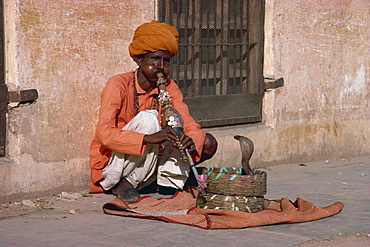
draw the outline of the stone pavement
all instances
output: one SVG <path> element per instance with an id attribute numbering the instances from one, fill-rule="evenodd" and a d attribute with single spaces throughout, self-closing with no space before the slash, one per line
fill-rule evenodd
<path id="1" fill-rule="evenodd" d="M 292 224 L 282 224 L 240 229 L 216 230 L 206 230 L 189 226 L 153 220 L 105 215 L 102 210 L 102 205 L 114 199 L 113 195 L 95 194 L 91 197 L 84 197 L 78 200 L 67 200 L 56 196 L 32 200 L 37 206 L 26 206 L 16 202 L 0 205 L 0 246 L 180 246 L 203 246 L 275 246 L 370 246 L 370 189 L 369 185 L 370 177 L 370 156 L 366 156 L 299 164 L 277 165 L 264 169 L 267 173 L 268 193 L 264 198 L 271 199 L 287 198 L 294 200 L 298 197 L 309 201 L 320 207 L 327 206 L 338 201 L 344 203 L 344 209 L 338 214 L 331 217 L 309 222 Z M 42 203 L 42 208 L 36 207 Z"/>

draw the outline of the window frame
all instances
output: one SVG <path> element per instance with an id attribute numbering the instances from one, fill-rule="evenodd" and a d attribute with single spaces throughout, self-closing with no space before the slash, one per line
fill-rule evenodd
<path id="1" fill-rule="evenodd" d="M 247 70 L 247 82 L 246 84 L 241 76 L 238 86 L 245 88 L 238 91 L 233 90 L 229 87 L 220 95 L 215 95 L 209 94 L 209 91 L 215 91 L 216 84 L 209 83 L 209 69 L 213 65 L 203 68 L 200 62 L 195 66 L 199 66 L 197 73 L 201 74 L 205 71 L 206 76 L 202 77 L 194 78 L 194 72 L 190 73 L 191 75 L 181 80 L 179 75 L 188 73 L 190 69 L 185 65 L 183 71 L 179 66 L 181 60 L 190 62 L 189 57 L 198 55 L 198 60 L 202 62 L 202 53 L 191 52 L 195 51 L 194 46 L 199 46 L 197 51 L 202 50 L 202 46 L 213 45 L 206 42 L 190 43 L 183 40 L 182 36 L 188 36 L 189 28 L 195 32 L 198 28 L 198 36 L 202 36 L 199 31 L 201 29 L 209 33 L 216 32 L 214 29 L 207 29 L 203 28 L 204 22 L 202 19 L 204 12 L 196 18 L 195 5 L 199 5 L 202 10 L 208 11 L 204 18 L 208 18 L 208 24 L 211 11 L 203 6 L 210 6 L 209 1 L 201 0 L 158 0 L 158 7 L 159 21 L 167 23 L 176 27 L 179 32 L 179 52 L 173 59 L 172 71 L 171 78 L 176 81 L 184 95 L 184 101 L 188 106 L 191 114 L 198 123 L 203 127 L 214 127 L 241 124 L 260 122 L 262 121 L 262 103 L 265 86 L 263 74 L 264 38 L 264 14 L 265 0 L 213 0 L 214 4 L 223 3 L 234 4 L 242 2 L 248 13 L 255 13 L 253 14 L 247 14 L 247 21 L 243 23 L 246 27 L 241 24 L 242 34 L 244 29 L 248 29 L 248 40 L 242 45 L 247 45 L 248 53 L 247 63 L 245 67 L 240 64 L 239 68 Z M 177 17 L 181 12 L 183 17 L 185 12 L 189 14 L 188 6 L 192 6 L 192 17 L 183 23 L 181 23 L 182 19 Z M 237 27 L 232 33 L 230 15 L 227 19 L 227 27 L 236 38 Z M 217 44 L 223 46 L 228 46 L 238 39 L 232 40 L 228 35 L 228 40 L 223 44 Z M 189 93 L 188 88 L 195 85 L 198 86 L 197 93 Z M 229 69 L 220 68 L 221 73 L 232 73 L 228 63 L 227 65 Z M 231 79 L 235 83 L 234 77 L 227 76 L 227 85 Z M 224 59 L 224 49 L 218 55 L 222 59 Z M 192 51 L 187 50 L 182 48 L 191 46 Z M 239 56 L 236 60 L 234 51 L 234 61 L 242 60 Z M 207 84 L 205 91 L 201 85 Z M 195 27 L 194 24 L 197 20 L 199 26 Z M 213 89 L 207 88 L 208 85 L 213 85 Z M 237 66 L 237 62 L 234 65 L 234 71 Z M 216 68 L 212 74 L 217 73 Z M 203 90 L 206 93 L 198 93 Z"/>

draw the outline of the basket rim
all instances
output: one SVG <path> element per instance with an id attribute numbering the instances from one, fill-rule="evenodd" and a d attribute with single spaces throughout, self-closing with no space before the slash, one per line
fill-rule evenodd
<path id="1" fill-rule="evenodd" d="M 207 168 L 203 171 L 203 175 L 205 175 L 209 178 L 215 179 L 224 178 L 228 178 L 229 180 L 233 180 L 237 177 L 239 177 L 243 180 L 249 179 L 250 177 L 254 177 L 256 181 L 257 177 L 267 178 L 267 173 L 264 171 L 258 170 L 254 170 L 255 175 L 253 175 L 245 174 L 244 169 L 241 167 L 220 167 L 214 168 L 216 167 L 209 167 L 211 168 Z"/>

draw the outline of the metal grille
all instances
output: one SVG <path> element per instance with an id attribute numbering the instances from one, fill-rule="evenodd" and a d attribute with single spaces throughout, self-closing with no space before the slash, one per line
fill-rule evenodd
<path id="1" fill-rule="evenodd" d="M 263 42 L 263 11 L 264 1 L 250 0 L 213 0 L 209 1 L 199 0 L 161 0 L 159 4 L 159 20 L 175 26 L 179 32 L 179 53 L 173 58 L 171 76 L 178 84 L 193 116 L 202 126 L 207 127 L 258 121 L 261 119 L 260 103 L 262 97 L 261 82 L 263 82 L 262 70 Z"/>

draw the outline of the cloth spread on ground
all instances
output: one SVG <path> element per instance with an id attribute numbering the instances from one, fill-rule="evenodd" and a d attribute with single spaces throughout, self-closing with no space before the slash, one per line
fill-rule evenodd
<path id="1" fill-rule="evenodd" d="M 281 223 L 294 223 L 311 221 L 331 216 L 340 212 L 344 206 L 341 202 L 337 202 L 329 206 L 321 208 L 305 200 L 299 198 L 293 203 L 284 198 L 279 201 L 270 200 L 266 200 L 267 208 L 254 213 L 250 213 L 221 209 L 204 209 L 196 207 L 196 198 L 197 190 L 191 188 L 186 191 L 177 192 L 173 197 L 156 199 L 149 196 L 142 197 L 133 203 L 127 204 L 122 200 L 117 198 L 103 206 L 104 213 L 112 215 L 125 216 L 153 219 L 199 227 L 205 229 L 221 229 L 242 228 L 251 227 Z"/>

